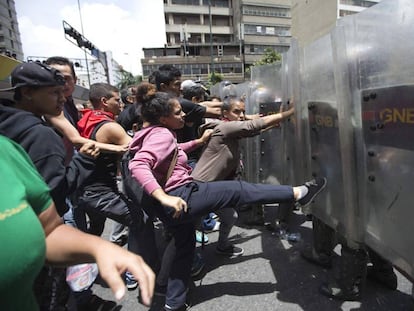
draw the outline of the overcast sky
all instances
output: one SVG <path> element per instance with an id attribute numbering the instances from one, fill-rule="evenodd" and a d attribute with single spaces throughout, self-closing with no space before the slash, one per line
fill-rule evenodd
<path id="1" fill-rule="evenodd" d="M 163 0 L 79 0 L 83 24 L 84 36 L 100 50 L 105 51 L 110 50 L 113 54 L 113 58 L 127 70 L 137 74 L 142 74 L 140 60 L 143 56 L 142 47 L 162 47 L 166 41 L 165 36 L 165 25 L 163 11 Z M 15 0 L 21 38 L 23 46 L 23 51 L 25 59 L 29 56 L 41 56 L 46 57 L 58 55 L 73 58 L 84 58 L 84 52 L 65 38 L 62 23 L 63 19 L 81 33 L 80 15 L 78 8 L 78 0 Z"/>

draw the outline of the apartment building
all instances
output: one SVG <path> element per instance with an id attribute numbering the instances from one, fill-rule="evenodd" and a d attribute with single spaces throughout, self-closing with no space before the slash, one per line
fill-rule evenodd
<path id="1" fill-rule="evenodd" d="M 297 38 L 300 45 L 309 43 L 329 32 L 336 23 L 338 18 L 351 14 L 357 13 L 380 2 L 380 0 L 228 0 L 164 0 L 164 11 L 167 41 L 164 47 L 152 48 L 144 48 L 144 59 L 141 60 L 144 79 L 162 64 L 173 64 L 182 71 L 184 79 L 195 79 L 206 80 L 211 72 L 223 74 L 225 78 L 235 83 L 243 81 L 246 68 L 261 58 L 268 47 L 282 54 L 289 49 L 292 37 Z"/>
<path id="2" fill-rule="evenodd" d="M 144 79 L 162 64 L 173 64 L 181 70 L 184 78 L 206 80 L 210 73 L 215 72 L 222 74 L 225 78 L 235 83 L 244 81 L 245 68 L 249 66 L 262 57 L 266 48 L 272 48 L 279 52 L 284 52 L 289 48 L 290 40 L 290 0 L 187 0 L 164 0 L 164 10 L 167 42 L 164 47 L 154 48 L 144 48 L 144 59 L 141 60 Z"/>
<path id="3" fill-rule="evenodd" d="M 270 48 L 280 53 L 287 51 L 289 49 L 291 36 L 291 0 L 263 0 L 257 1 L 253 0 L 240 0 L 234 8 L 234 17 L 237 22 L 240 29 L 243 44 L 244 62 L 246 66 L 249 66 L 262 57 L 266 49 Z"/>
<path id="4" fill-rule="evenodd" d="M 10 57 L 15 58 L 19 60 L 23 60 L 23 56 L 22 43 L 20 38 L 20 34 L 18 24 L 14 0 L 0 0 L 0 54 L 4 54 Z"/>

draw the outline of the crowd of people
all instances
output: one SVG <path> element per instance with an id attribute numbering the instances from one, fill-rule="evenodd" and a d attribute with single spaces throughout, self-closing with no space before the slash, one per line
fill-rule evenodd
<path id="1" fill-rule="evenodd" d="M 229 235 L 238 217 L 237 208 L 251 204 L 286 203 L 308 206 L 326 186 L 327 180 L 321 176 L 298 186 L 248 183 L 238 173 L 240 158 L 239 142 L 242 138 L 254 136 L 279 125 L 294 114 L 294 103 L 290 104 L 284 111 L 266 116 L 246 115 L 244 98 L 233 94 L 220 98 L 211 98 L 203 85 L 190 81 L 181 82 L 181 72 L 172 65 L 160 66 L 150 77 L 149 81 L 120 90 L 107 83 L 92 83 L 89 92 L 89 109 L 77 109 L 72 96 L 77 79 L 72 63 L 65 57 L 51 57 L 44 63 L 31 62 L 18 65 L 11 74 L 13 100 L 4 100 L 0 105 L 0 178 L 3 202 L 0 211 L 2 224 L 0 228 L 2 245 L 14 245 L 0 255 L 2 264 L 0 276 L 0 297 L 8 310 L 66 310 L 70 295 L 75 299 L 77 310 L 109 310 L 116 305 L 93 294 L 92 283 L 84 290 L 77 292 L 67 287 L 65 266 L 96 261 L 101 276 L 113 290 L 118 300 L 124 295 L 125 287 L 132 290 L 139 286 L 141 302 L 149 306 L 154 292 L 166 298 L 161 310 L 185 310 L 189 309 L 188 289 L 191 278 L 202 270 L 204 259 L 196 250 L 196 232 L 208 218 L 217 216 L 220 220 L 219 235 L 216 253 L 231 257 L 242 255 L 244 250 L 230 242 Z M 126 166 L 140 190 L 135 195 L 129 195 L 121 175 L 119 162 L 126 151 L 132 158 Z M 160 253 L 153 223 L 157 220 L 163 223 L 165 246 Z M 107 217 L 115 221 L 110 243 L 101 238 Z M 30 227 L 33 222 L 33 233 L 29 239 L 21 237 L 22 226 Z M 24 276 L 29 287 L 14 291 Z M 31 299 L 18 298 L 16 294 L 27 296 Z M 29 245 L 36 250 L 28 254 Z M 126 243 L 127 250 L 121 247 Z"/>

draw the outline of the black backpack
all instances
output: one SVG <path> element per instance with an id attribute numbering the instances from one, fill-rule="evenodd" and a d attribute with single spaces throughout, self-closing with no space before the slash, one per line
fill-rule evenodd
<path id="1" fill-rule="evenodd" d="M 144 190 L 138 182 L 132 175 L 131 171 L 130 171 L 128 166 L 130 161 L 133 157 L 133 153 L 129 150 L 124 153 L 121 159 L 120 164 L 120 169 L 122 178 L 123 190 L 124 194 L 136 207 L 139 211 L 141 215 L 139 217 L 142 219 L 143 223 L 146 223 L 149 217 L 147 213 L 144 211 L 143 204 L 143 197 L 147 195 Z"/>

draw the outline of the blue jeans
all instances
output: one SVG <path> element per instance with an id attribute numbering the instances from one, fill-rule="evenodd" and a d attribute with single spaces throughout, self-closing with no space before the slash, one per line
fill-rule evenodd
<path id="1" fill-rule="evenodd" d="M 193 182 L 170 191 L 168 195 L 178 196 L 185 200 L 188 206 L 188 212 L 183 214 L 178 218 L 173 218 L 173 209 L 160 205 L 153 199 L 147 196 L 143 197 L 143 205 L 147 212 L 158 216 L 172 234 L 176 250 L 172 260 L 168 283 L 166 297 L 166 303 L 172 310 L 177 309 L 185 304 L 187 286 L 190 278 L 192 261 L 195 247 L 194 220 L 213 211 L 223 208 L 241 206 L 256 203 L 275 203 L 294 202 L 293 188 L 289 186 L 261 184 L 253 184 L 242 181 L 230 180 L 232 181 L 200 182 Z"/>

